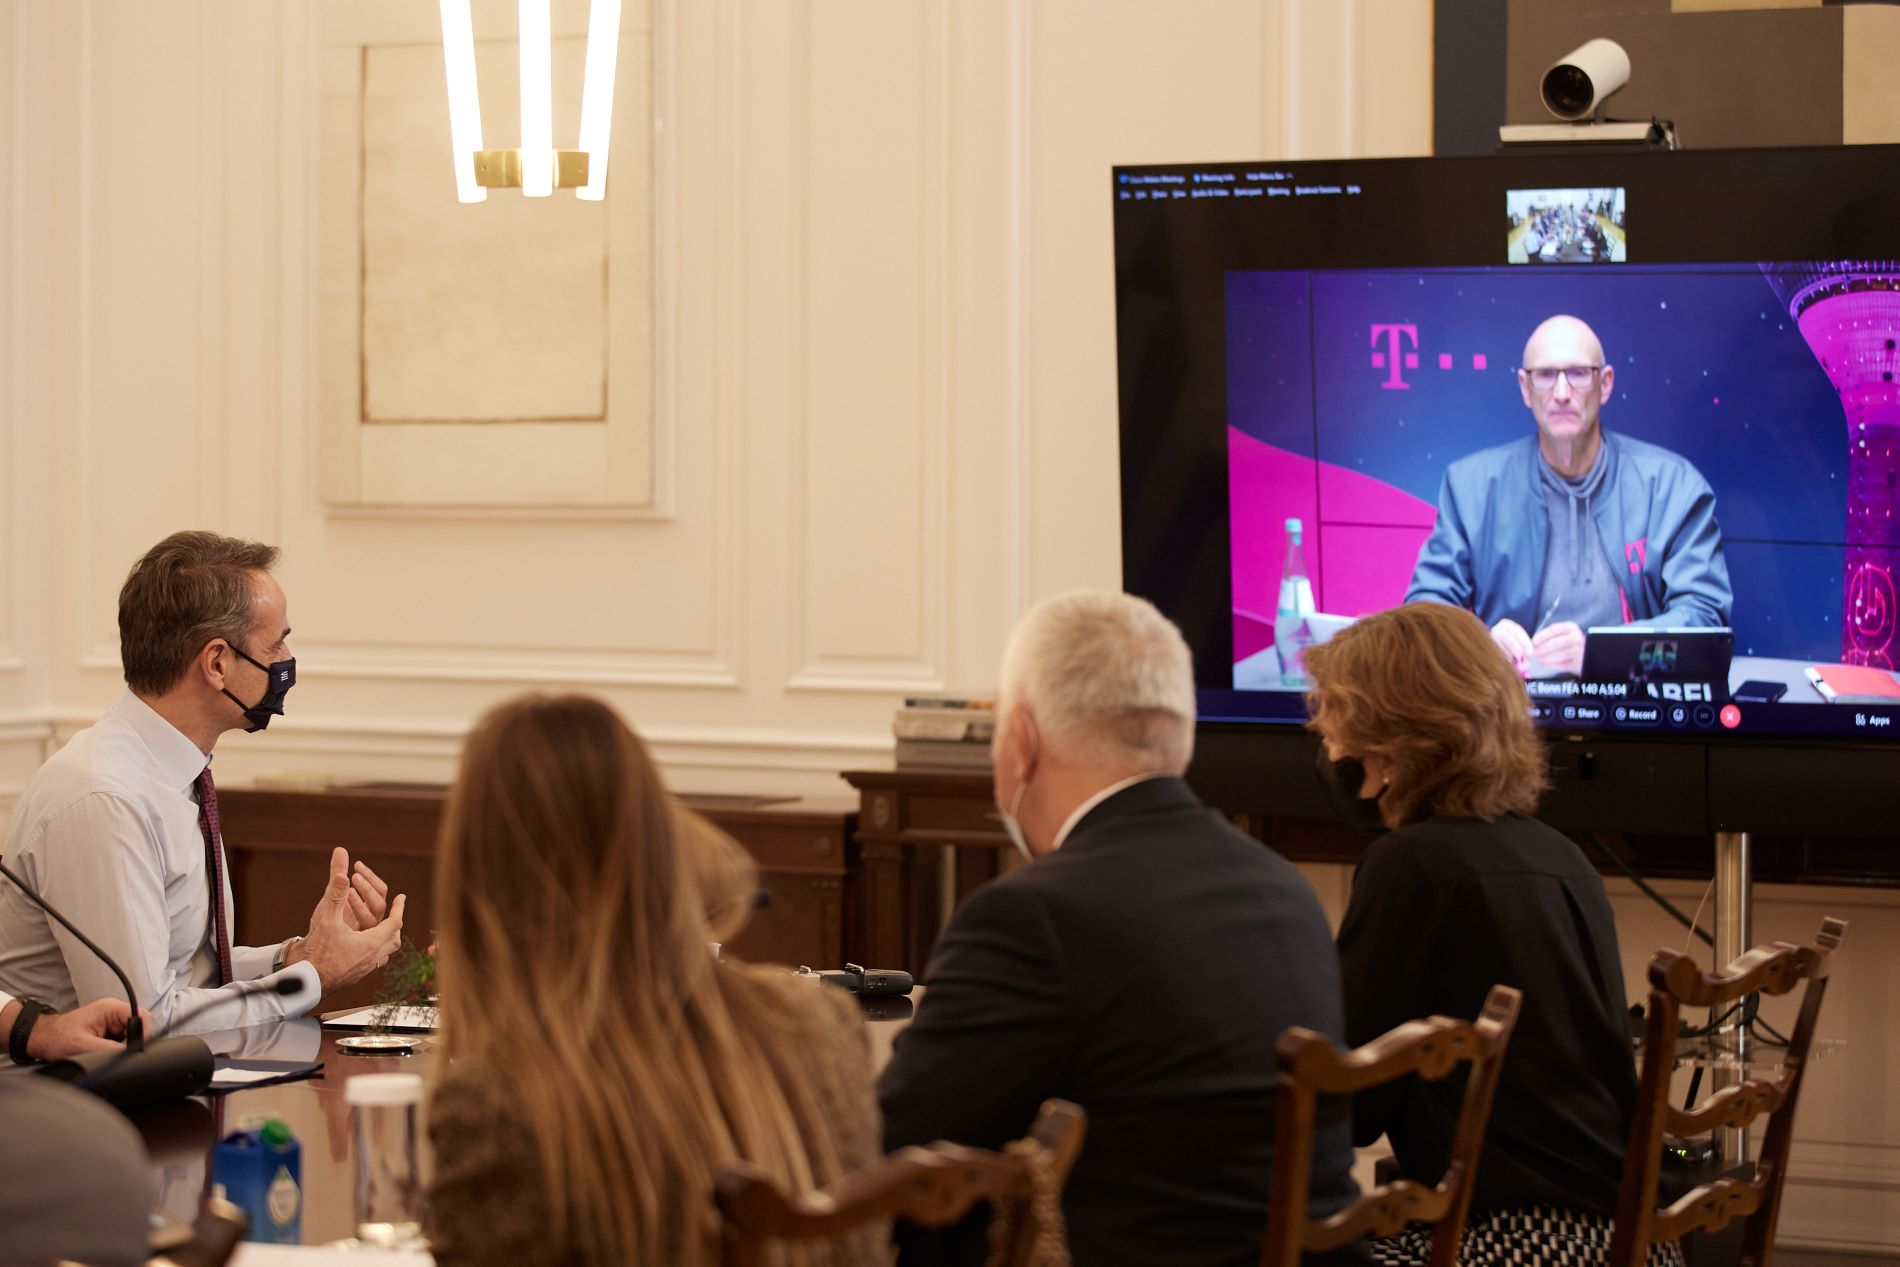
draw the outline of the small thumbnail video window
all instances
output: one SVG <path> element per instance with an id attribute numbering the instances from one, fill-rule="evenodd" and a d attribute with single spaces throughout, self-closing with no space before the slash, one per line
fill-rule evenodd
<path id="1" fill-rule="evenodd" d="M 1514 264 L 1540 264 L 1619 263 L 1627 261 L 1625 188 L 1512 190 L 1507 191 L 1507 262 Z"/>

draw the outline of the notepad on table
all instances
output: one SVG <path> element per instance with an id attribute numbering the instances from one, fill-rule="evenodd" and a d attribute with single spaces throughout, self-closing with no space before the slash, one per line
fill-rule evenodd
<path id="1" fill-rule="evenodd" d="M 405 1005 L 397 1006 L 377 1005 L 324 1016 L 322 1023 L 327 1028 L 377 1029 L 404 1032 L 431 1032 L 439 1028 L 437 1007 L 430 1005 Z"/>
<path id="2" fill-rule="evenodd" d="M 250 1243 L 240 1244 L 231 1262 L 233 1267 L 430 1267 L 435 1261 L 430 1252 L 414 1250 L 384 1250 L 348 1243 L 331 1246 L 302 1246 Z"/>
<path id="3" fill-rule="evenodd" d="M 1816 665 L 1805 670 L 1805 676 L 1820 694 L 1831 703 L 1852 703 L 1900 704 L 1900 683 L 1890 671 L 1870 666 L 1840 665 Z"/>
<path id="4" fill-rule="evenodd" d="M 322 1071 L 324 1065 L 320 1062 L 260 1060 L 241 1060 L 219 1057 L 215 1065 L 211 1085 L 212 1092 L 239 1090 L 248 1087 L 290 1082 L 310 1077 Z"/>

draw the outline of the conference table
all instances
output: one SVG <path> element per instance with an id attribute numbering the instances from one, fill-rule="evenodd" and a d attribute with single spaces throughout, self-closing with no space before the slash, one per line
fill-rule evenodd
<path id="1" fill-rule="evenodd" d="M 337 1049 L 337 1040 L 361 1031 L 324 1028 L 313 1016 L 206 1036 L 215 1051 L 245 1060 L 321 1061 L 317 1077 L 223 1092 L 133 1115 L 151 1156 L 157 1208 L 162 1219 L 188 1226 L 213 1188 L 212 1147 L 216 1140 L 257 1118 L 274 1117 L 286 1123 L 300 1144 L 303 1199 L 301 1242 L 309 1246 L 343 1241 L 354 1236 L 355 1137 L 344 1085 L 350 1077 L 370 1073 L 413 1072 L 428 1078 L 436 1059 L 431 1035 L 418 1035 L 415 1053 L 405 1056 L 358 1056 Z M 888 1061 L 894 1037 L 910 1021 L 911 998 L 862 999 L 874 1075 Z M 429 1165 L 426 1097 L 421 1111 L 425 1174 Z"/>

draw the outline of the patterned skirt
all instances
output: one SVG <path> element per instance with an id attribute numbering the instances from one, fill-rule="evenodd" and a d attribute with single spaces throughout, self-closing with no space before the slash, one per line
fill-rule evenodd
<path id="1" fill-rule="evenodd" d="M 1466 1267 L 1601 1267 L 1606 1262 L 1611 1240 L 1613 1220 L 1606 1216 L 1547 1205 L 1472 1213 L 1464 1229 L 1458 1262 Z M 1379 1267 L 1420 1267 L 1430 1259 L 1432 1227 L 1416 1223 L 1394 1237 L 1365 1241 Z M 1680 1245 L 1674 1241 L 1650 1246 L 1646 1267 L 1685 1267 Z"/>

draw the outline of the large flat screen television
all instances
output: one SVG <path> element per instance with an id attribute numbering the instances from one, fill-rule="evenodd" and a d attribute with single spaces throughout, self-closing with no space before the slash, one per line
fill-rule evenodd
<path id="1" fill-rule="evenodd" d="M 1518 662 L 1538 721 L 1561 730 L 1686 739 L 1829 736 L 1879 741 L 1900 732 L 1900 382 L 1900 146 L 1823 149 L 1549 154 L 1487 158 L 1207 164 L 1114 168 L 1124 586 L 1153 600 L 1184 629 L 1195 652 L 1203 720 L 1295 724 L 1305 720 L 1300 652 L 1356 618 L 1410 600 L 1466 606 L 1492 627 Z"/>

